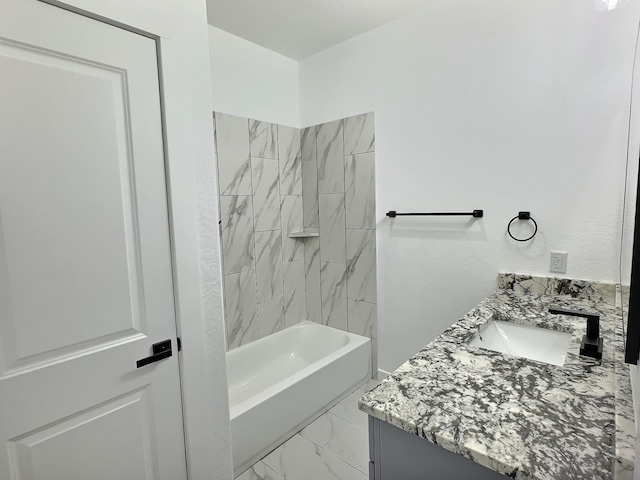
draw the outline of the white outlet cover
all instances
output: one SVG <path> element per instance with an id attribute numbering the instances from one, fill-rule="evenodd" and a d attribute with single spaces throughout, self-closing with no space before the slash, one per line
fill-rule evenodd
<path id="1" fill-rule="evenodd" d="M 550 272 L 555 273 L 566 273 L 567 269 L 567 265 L 568 253 L 564 252 L 552 251 L 550 255 Z"/>

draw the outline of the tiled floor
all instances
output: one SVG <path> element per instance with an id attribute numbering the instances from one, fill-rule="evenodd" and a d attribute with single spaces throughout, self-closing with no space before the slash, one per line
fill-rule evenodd
<path id="1" fill-rule="evenodd" d="M 237 478 L 235 480 L 368 480 L 368 430 L 367 415 L 357 409 L 357 401 L 362 394 L 379 383 L 373 379 L 359 388 L 319 418 Z"/>

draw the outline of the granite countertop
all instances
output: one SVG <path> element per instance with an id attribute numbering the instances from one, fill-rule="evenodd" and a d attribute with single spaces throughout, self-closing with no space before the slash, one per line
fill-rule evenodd
<path id="1" fill-rule="evenodd" d="M 569 280 L 539 278 L 501 273 L 497 292 L 482 302 L 396 370 L 378 386 L 361 398 L 359 408 L 368 414 L 461 455 L 502 474 L 521 479 L 584 479 L 629 480 L 633 477 L 635 430 L 628 366 L 623 363 L 624 348 L 620 288 L 616 286 Z M 557 366 L 508 355 L 468 345 L 468 341 L 492 319 L 568 332 L 573 335 L 564 366 Z M 580 343 L 586 327 L 586 319 L 548 314 L 549 306 L 598 312 L 604 347 L 602 362 L 578 355 Z"/>

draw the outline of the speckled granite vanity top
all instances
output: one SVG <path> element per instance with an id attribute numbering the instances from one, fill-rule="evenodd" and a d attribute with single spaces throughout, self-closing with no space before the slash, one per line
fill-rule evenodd
<path id="1" fill-rule="evenodd" d="M 470 459 L 493 470 L 514 478 L 547 480 L 552 479 L 631 479 L 633 475 L 635 431 L 628 366 L 623 363 L 622 313 L 620 287 L 572 280 L 537 278 L 501 273 L 497 292 L 482 302 L 396 370 L 377 387 L 363 396 L 358 405 L 364 412 Z M 468 341 L 492 319 L 568 332 L 572 333 L 571 345 L 564 366 L 555 366 L 466 345 Z M 585 331 L 586 319 L 548 314 L 550 305 L 577 310 L 598 311 L 601 317 L 600 327 L 604 345 L 602 362 L 578 355 L 580 342 Z"/>

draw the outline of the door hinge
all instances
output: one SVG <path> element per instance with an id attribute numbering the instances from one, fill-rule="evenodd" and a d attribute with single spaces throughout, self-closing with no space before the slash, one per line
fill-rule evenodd
<path id="1" fill-rule="evenodd" d="M 182 345 L 181 338 L 179 337 L 177 337 L 177 348 L 179 353 L 182 349 Z"/>

